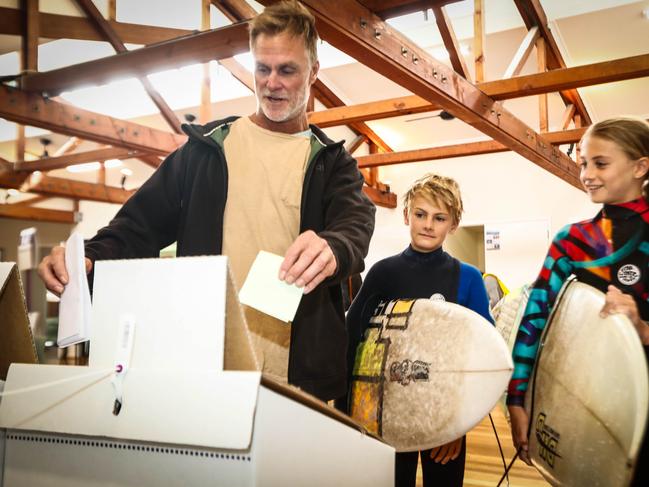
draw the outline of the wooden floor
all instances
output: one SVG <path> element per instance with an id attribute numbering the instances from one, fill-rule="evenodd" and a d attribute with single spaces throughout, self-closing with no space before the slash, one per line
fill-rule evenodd
<path id="1" fill-rule="evenodd" d="M 504 468 L 493 429 L 488 416 L 486 418 L 467 435 L 467 452 L 464 481 L 464 487 L 495 487 L 503 474 Z M 545 487 L 550 486 L 536 470 L 517 459 L 509 473 L 509 487 Z M 497 405 L 492 412 L 492 417 L 496 426 L 507 464 L 511 461 L 515 452 L 512 443 L 509 426 L 499 405 Z M 421 468 L 418 473 L 417 482 L 418 487 L 422 486 Z M 507 487 L 507 480 L 503 480 L 501 487 Z"/>

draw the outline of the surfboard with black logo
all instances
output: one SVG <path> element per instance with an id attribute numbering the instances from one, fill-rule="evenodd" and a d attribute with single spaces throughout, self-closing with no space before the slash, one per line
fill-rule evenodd
<path id="1" fill-rule="evenodd" d="M 491 324 L 477 313 L 453 303 L 419 299 L 384 301 L 378 305 L 370 321 L 363 340 L 357 349 L 350 400 L 350 414 L 371 432 L 379 435 L 398 451 L 417 451 L 439 446 L 462 436 L 484 418 L 494 406 L 507 385 L 513 369 L 511 355 L 503 339 Z"/>
<path id="2" fill-rule="evenodd" d="M 630 483 L 646 425 L 649 406 L 649 382 L 645 355 L 636 330 L 626 316 L 618 314 L 602 318 L 598 315 L 604 304 L 605 295 L 589 285 L 571 279 L 562 290 L 542 336 L 541 343 L 526 399 L 526 407 L 530 417 L 529 453 L 534 465 L 553 486 L 626 486 Z"/>

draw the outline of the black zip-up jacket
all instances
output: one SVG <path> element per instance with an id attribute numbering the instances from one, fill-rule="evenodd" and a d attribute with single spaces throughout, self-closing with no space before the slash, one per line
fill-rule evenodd
<path id="1" fill-rule="evenodd" d="M 344 395 L 346 388 L 346 354 L 347 342 L 340 282 L 348 276 L 362 271 L 374 225 L 375 207 L 362 191 L 363 179 L 354 160 L 339 142 L 334 143 L 318 127 L 312 126 L 311 150 L 303 184 L 301 208 L 300 231 L 312 230 L 327 241 L 336 257 L 337 272 L 303 297 L 292 325 L 288 372 L 288 381 L 325 401 Z M 230 124 L 238 117 L 231 117 L 205 125 L 182 125 L 189 138 L 187 143 L 169 155 L 147 182 L 125 203 L 111 222 L 86 244 L 86 256 L 93 260 L 157 257 L 161 249 L 177 240 L 177 256 L 217 255 L 221 253 L 224 211 L 228 188 L 228 169 L 223 150 L 223 141 L 229 132 Z M 249 195 L 254 198 L 254 187 Z"/>

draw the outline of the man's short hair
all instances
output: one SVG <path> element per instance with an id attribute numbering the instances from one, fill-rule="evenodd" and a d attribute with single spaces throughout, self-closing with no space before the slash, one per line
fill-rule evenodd
<path id="1" fill-rule="evenodd" d="M 459 225 L 463 211 L 463 205 L 459 185 L 454 179 L 436 174 L 427 174 L 414 182 L 403 198 L 404 210 L 409 212 L 411 204 L 416 196 L 420 195 L 432 202 L 436 204 L 443 204 L 446 208 L 453 220 L 454 224 Z"/>
<path id="2" fill-rule="evenodd" d="M 249 29 L 250 45 L 251 51 L 258 36 L 262 34 L 269 36 L 274 36 L 286 32 L 292 36 L 303 39 L 306 48 L 312 65 L 318 61 L 317 50 L 318 34 L 315 27 L 315 19 L 308 9 L 295 0 L 285 0 L 265 8 L 263 12 L 258 15 L 251 20 Z"/>

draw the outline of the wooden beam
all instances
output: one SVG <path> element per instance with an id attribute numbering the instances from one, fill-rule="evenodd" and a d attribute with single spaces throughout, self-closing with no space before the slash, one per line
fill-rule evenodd
<path id="1" fill-rule="evenodd" d="M 545 39 L 548 54 L 547 59 L 548 70 L 567 68 L 559 48 L 550 29 L 548 20 L 539 0 L 514 0 L 516 6 L 519 11 L 528 30 L 537 25 L 541 35 Z M 566 105 L 570 103 L 575 105 L 578 113 L 583 119 L 584 125 L 590 125 L 592 122 L 585 105 L 578 92 L 573 89 L 561 91 L 561 95 Z"/>
<path id="2" fill-rule="evenodd" d="M 21 0 L 20 2 L 23 15 L 23 31 L 21 37 L 21 72 L 34 72 L 38 70 L 38 52 L 39 30 L 39 0 Z"/>
<path id="3" fill-rule="evenodd" d="M 77 4 L 93 24 L 95 28 L 114 49 L 118 53 L 128 52 L 127 48 L 110 25 L 104 18 L 91 0 L 74 0 Z M 140 76 L 139 79 L 146 92 L 160 112 L 163 118 L 173 131 L 179 134 L 182 133 L 179 120 L 173 111 L 154 87 L 146 76 Z"/>
<path id="4" fill-rule="evenodd" d="M 549 124 L 548 117 L 548 98 L 547 93 L 538 94 L 539 112 L 539 129 L 541 133 L 547 132 Z M 539 73 L 545 72 L 547 68 L 546 57 L 546 46 L 544 38 L 539 37 L 536 42 L 537 60 L 537 69 Z"/>
<path id="5" fill-rule="evenodd" d="M 382 191 L 376 188 L 368 186 L 363 186 L 363 192 L 378 206 L 389 208 L 397 208 L 397 199 L 396 194 L 389 191 Z"/>
<path id="6" fill-rule="evenodd" d="M 312 86 L 312 91 L 316 97 L 324 105 L 329 108 L 334 107 L 344 107 L 345 103 L 328 87 L 320 80 L 318 78 Z M 353 122 L 348 124 L 351 130 L 355 132 L 358 135 L 362 134 L 366 136 L 368 140 L 374 143 L 383 150 L 387 152 L 392 152 L 391 147 L 377 134 L 368 126 L 362 122 Z"/>
<path id="7" fill-rule="evenodd" d="M 54 152 L 53 155 L 55 157 L 61 156 L 68 153 L 73 152 L 77 147 L 83 143 L 81 139 L 77 137 L 71 137 Z"/>
<path id="8" fill-rule="evenodd" d="M 358 164 L 360 168 L 371 168 L 398 164 L 454 158 L 461 157 L 508 151 L 509 149 L 501 143 L 490 140 L 477 142 L 452 145 L 388 153 L 374 154 L 356 157 Z"/>
<path id="9" fill-rule="evenodd" d="M 345 149 L 350 153 L 348 154 L 353 154 L 363 143 L 367 142 L 366 136 L 362 135 L 362 134 L 357 136 L 351 142 L 345 145 Z"/>
<path id="10" fill-rule="evenodd" d="M 205 124 L 212 120 L 211 109 L 211 79 L 209 62 L 202 65 L 202 75 L 200 87 L 200 91 L 201 95 L 199 109 L 199 122 Z M 210 10 L 211 0 L 201 0 L 201 31 L 208 31 L 211 27 Z"/>
<path id="11" fill-rule="evenodd" d="M 16 202 L 8 203 L 13 207 L 18 207 L 31 206 L 34 204 L 50 199 L 50 196 L 39 195 L 35 195 L 28 199 L 24 199 Z"/>
<path id="12" fill-rule="evenodd" d="M 491 140 L 435 147 L 415 150 L 360 156 L 356 158 L 361 169 L 416 162 L 446 159 L 509 151 L 510 149 L 501 143 Z M 588 127 L 582 127 L 573 129 L 544 133 L 544 138 L 553 145 L 561 145 L 579 142 Z"/>
<path id="13" fill-rule="evenodd" d="M 11 204 L 0 204 L 0 218 L 22 219 L 26 220 L 43 221 L 59 223 L 66 223 L 73 224 L 79 222 L 78 213 L 71 211 L 66 211 L 38 208 L 23 206 L 19 206 Z"/>
<path id="14" fill-rule="evenodd" d="M 233 22 L 238 22 L 245 19 L 250 19 L 256 15 L 257 13 L 248 3 L 242 0 L 211 0 L 211 3 L 217 8 Z"/>
<path id="15" fill-rule="evenodd" d="M 362 59 L 364 64 L 432 103 L 439 103 L 444 109 L 574 186 L 581 188 L 578 171 L 573 162 L 534 131 L 492 99 L 446 66 L 433 59 L 428 53 L 372 14 L 355 0 L 346 0 L 333 10 L 325 0 L 301 0 L 318 19 L 320 35 L 335 47 L 358 59 Z M 407 58 L 402 55 L 405 49 L 410 54 Z"/>
<path id="16" fill-rule="evenodd" d="M 104 40 L 95 30 L 88 19 L 81 17 L 52 14 L 41 12 L 39 16 L 40 38 L 59 39 L 64 38 L 82 40 Z M 194 33 L 186 29 L 178 29 L 156 26 L 109 21 L 110 25 L 124 42 L 129 43 L 146 45 L 153 44 Z M 21 36 L 25 28 L 21 24 L 21 13 L 19 9 L 0 7 L 0 34 Z"/>
<path id="17" fill-rule="evenodd" d="M 117 0 L 108 0 L 108 20 L 116 21 L 116 18 L 117 4 Z"/>
<path id="18" fill-rule="evenodd" d="M 32 193 L 54 197 L 59 197 L 88 200 L 111 203 L 122 204 L 131 196 L 134 191 L 129 191 L 118 188 L 62 178 L 51 177 L 44 174 L 37 176 L 34 174 L 26 179 L 25 173 L 9 172 L 0 173 L 0 187 L 17 189 Z"/>
<path id="19" fill-rule="evenodd" d="M 98 172 L 97 175 L 97 184 L 105 186 L 106 184 L 106 170 L 105 163 L 101 162 L 103 163 L 100 163 L 100 167 Z"/>
<path id="20" fill-rule="evenodd" d="M 534 26 L 529 30 L 507 68 L 503 76 L 504 79 L 510 78 L 519 75 L 524 65 L 527 61 L 533 48 L 535 47 L 536 42 L 540 35 L 538 27 Z"/>
<path id="21" fill-rule="evenodd" d="M 0 84 L 0 118 L 22 124 L 34 126 L 104 144 L 147 152 L 157 155 L 166 156 L 186 141 L 186 137 L 180 135 L 162 131 L 138 124 L 117 119 L 57 102 L 34 93 L 29 93 Z"/>
<path id="22" fill-rule="evenodd" d="M 440 6 L 433 6 L 432 9 L 440 33 L 446 49 L 449 54 L 451 64 L 456 73 L 468 80 L 471 81 L 470 73 L 460 49 L 460 46 L 455 35 L 450 19 L 446 13 L 444 7 Z"/>
<path id="23" fill-rule="evenodd" d="M 254 93 L 254 82 L 253 75 L 241 64 L 234 58 L 227 58 L 219 61 L 219 63 L 229 71 L 234 77 L 236 79 L 249 89 L 250 91 Z"/>
<path id="24" fill-rule="evenodd" d="M 475 83 L 482 83 L 485 79 L 485 52 L 486 40 L 485 27 L 484 0 L 474 0 L 474 41 L 473 45 L 474 49 L 475 77 Z"/>
<path id="25" fill-rule="evenodd" d="M 566 108 L 562 117 L 562 121 L 561 125 L 564 130 L 568 128 L 571 122 L 576 110 L 574 105 L 573 104 L 569 104 Z"/>
<path id="26" fill-rule="evenodd" d="M 358 2 L 381 18 L 385 19 L 408 14 L 415 12 L 420 12 L 430 8 L 438 7 L 457 2 L 458 0 L 361 0 Z"/>
<path id="27" fill-rule="evenodd" d="M 154 72 L 179 67 L 190 64 L 202 63 L 225 58 L 248 51 L 248 34 L 247 23 L 241 23 L 198 33 L 135 50 L 121 53 L 104 58 L 46 72 L 28 75 L 21 80 L 25 90 L 45 92 L 50 96 L 55 96 L 64 91 L 87 85 L 99 85 L 119 78 L 141 76 Z"/>
<path id="28" fill-rule="evenodd" d="M 72 165 L 98 161 L 102 162 L 111 159 L 121 159 L 136 158 L 145 154 L 143 152 L 119 147 L 109 147 L 61 156 L 44 158 L 34 161 L 20 161 L 15 163 L 15 171 L 46 171 L 64 168 Z"/>
<path id="29" fill-rule="evenodd" d="M 162 161 L 158 156 L 154 155 L 140 155 L 137 159 L 154 168 L 156 168 L 160 166 L 162 162 Z"/>
<path id="30" fill-rule="evenodd" d="M 594 85 L 649 76 L 649 54 L 556 70 L 478 84 L 476 87 L 495 100 L 503 100 L 571 88 Z M 407 96 L 331 109 L 310 113 L 309 120 L 321 127 L 327 127 L 355 122 L 372 120 L 439 110 L 441 106 L 436 103 L 431 103 L 415 94 Z"/>
<path id="31" fill-rule="evenodd" d="M 550 71 L 485 83 L 478 86 L 482 91 L 499 100 L 565 90 L 569 91 L 575 88 L 649 76 L 649 53 L 636 56 L 569 68 L 555 69 Z"/>

